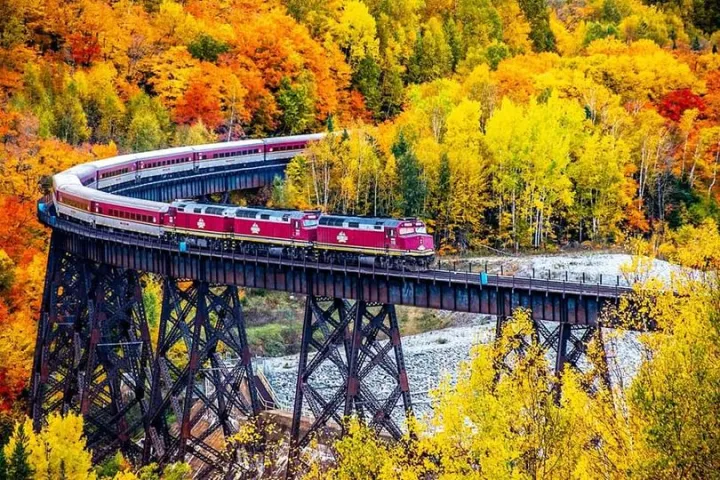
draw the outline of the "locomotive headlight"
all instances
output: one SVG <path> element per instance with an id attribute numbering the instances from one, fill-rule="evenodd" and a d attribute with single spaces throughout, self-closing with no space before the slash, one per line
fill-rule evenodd
<path id="1" fill-rule="evenodd" d="M 421 251 L 427 250 L 425 246 L 421 244 L 421 245 L 418 246 L 418 250 Z"/>

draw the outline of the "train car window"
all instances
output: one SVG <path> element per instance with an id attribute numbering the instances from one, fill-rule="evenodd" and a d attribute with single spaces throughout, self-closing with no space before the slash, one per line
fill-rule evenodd
<path id="1" fill-rule="evenodd" d="M 202 208 L 194 208 L 194 213 L 202 213 Z"/>
<path id="2" fill-rule="evenodd" d="M 396 230 L 393 229 L 389 230 L 389 236 L 392 237 L 390 238 L 395 237 L 395 231 Z"/>
<path id="3" fill-rule="evenodd" d="M 315 227 L 318 225 L 318 221 L 316 220 L 304 220 L 303 222 L 303 226 L 306 227 Z"/>
<path id="4" fill-rule="evenodd" d="M 270 215 L 268 214 L 261 214 L 260 218 L 264 220 L 268 220 L 270 219 Z"/>
<path id="5" fill-rule="evenodd" d="M 349 228 L 359 228 L 359 222 L 349 222 Z"/>
<path id="6" fill-rule="evenodd" d="M 285 214 L 282 216 L 282 220 L 284 221 L 288 221 L 290 217 L 290 215 L 289 214 Z"/>
<path id="7" fill-rule="evenodd" d="M 399 229 L 399 234 L 401 235 L 405 235 L 414 233 L 415 231 L 414 227 L 403 227 Z"/>

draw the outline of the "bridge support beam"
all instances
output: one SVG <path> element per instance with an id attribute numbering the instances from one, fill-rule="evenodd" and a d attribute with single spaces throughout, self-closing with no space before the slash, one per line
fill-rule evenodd
<path id="1" fill-rule="evenodd" d="M 140 460 L 141 452 L 133 441 L 144 434 L 144 423 L 150 386 L 149 370 L 152 353 L 149 330 L 144 311 L 139 273 L 84 261 L 51 246 L 39 325 L 31 384 L 31 413 L 35 430 L 39 430 L 49 414 L 73 412 L 83 415 L 88 446 L 98 461 L 120 448 L 130 460 Z"/>
<path id="2" fill-rule="evenodd" d="M 397 319 L 394 305 L 358 301 L 353 304 L 343 299 L 307 296 L 291 432 L 291 449 L 287 476 L 295 476 L 299 452 L 315 437 L 332 436 L 331 430 L 344 431 L 346 417 L 355 415 L 378 433 L 398 439 L 403 435 L 397 420 L 413 414 Z M 310 425 L 302 425 L 302 417 L 312 417 Z"/>
<path id="3" fill-rule="evenodd" d="M 161 320 L 157 346 L 157 354 L 152 366 L 153 380 L 148 419 L 149 437 L 145 443 L 143 463 L 155 461 L 162 465 L 176 461 L 188 461 L 192 456 L 200 465 L 195 465 L 198 478 L 204 478 L 212 472 L 227 474 L 241 472 L 242 468 L 233 454 L 225 451 L 225 441 L 238 431 L 240 421 L 253 421 L 259 410 L 251 359 L 237 287 L 229 286 L 211 287 L 208 283 L 199 281 L 189 282 L 169 278 L 165 280 Z"/>
<path id="4" fill-rule="evenodd" d="M 600 342 L 600 352 L 603 358 L 593 359 L 601 364 L 594 367 L 600 370 L 600 381 L 607 386 L 610 382 L 602 337 L 601 328 L 596 323 L 588 324 L 573 324 L 568 321 L 568 303 L 564 299 L 557 304 L 560 322 L 553 322 L 538 320 L 533 320 L 534 334 L 542 347 L 553 353 L 553 360 L 551 366 L 555 374 L 560 376 L 567 365 L 581 372 L 586 372 L 590 366 L 590 360 L 587 356 L 589 343 L 594 339 Z M 505 302 L 497 301 L 496 338 L 500 338 L 504 325 L 507 321 Z M 525 349 L 528 345 L 527 341 L 521 342 L 521 348 Z"/>

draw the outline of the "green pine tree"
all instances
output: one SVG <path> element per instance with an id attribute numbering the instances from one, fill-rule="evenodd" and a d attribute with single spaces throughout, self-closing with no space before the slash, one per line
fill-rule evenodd
<path id="1" fill-rule="evenodd" d="M 24 425 L 20 423 L 16 438 L 16 443 L 9 461 L 8 470 L 8 478 L 11 480 L 29 480 L 33 478 L 33 470 L 29 463 L 29 457 L 28 448 L 29 438 L 24 429 Z"/>
<path id="2" fill-rule="evenodd" d="M 8 467 L 6 458 L 4 453 L 4 449 L 0 447 L 0 480 L 8 480 Z"/>
<path id="3" fill-rule="evenodd" d="M 425 201 L 426 193 L 426 186 L 423 180 L 421 167 L 417 158 L 411 148 L 404 135 L 401 133 L 397 141 L 392 147 L 392 151 L 397 160 L 397 164 L 400 187 L 400 208 L 403 216 L 416 216 L 422 214 Z"/>
<path id="4" fill-rule="evenodd" d="M 366 107 L 372 112 L 374 117 L 381 118 L 381 114 L 382 100 L 380 87 L 381 69 L 377 62 L 370 56 L 365 56 L 357 66 L 352 79 L 353 86 L 364 96 Z"/>
<path id="5" fill-rule="evenodd" d="M 519 0 L 519 5 L 531 26 L 531 31 L 529 36 L 533 44 L 533 48 L 536 52 L 555 51 L 555 38 L 553 33 L 550 28 L 548 6 L 546 0 Z"/>
<path id="6" fill-rule="evenodd" d="M 314 104 L 309 86 L 302 82 L 293 85 L 288 77 L 283 77 L 277 95 L 276 101 L 281 110 L 280 120 L 282 132 L 288 134 L 297 134 L 307 132 L 310 128 L 314 118 Z"/>
<path id="7" fill-rule="evenodd" d="M 702 48 L 699 37 L 697 36 L 695 36 L 692 41 L 691 45 L 691 49 L 696 52 L 701 50 Z"/>
<path id="8" fill-rule="evenodd" d="M 58 478 L 58 480 L 68 480 L 67 473 L 66 465 L 64 459 L 62 459 L 60 463 Z"/>

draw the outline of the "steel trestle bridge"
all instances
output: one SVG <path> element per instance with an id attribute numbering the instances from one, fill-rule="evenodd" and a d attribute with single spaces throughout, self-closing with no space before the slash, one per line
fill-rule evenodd
<path id="1" fill-rule="evenodd" d="M 223 449 L 224 440 L 236 433 L 242 420 L 255 418 L 262 408 L 247 339 L 238 288 L 262 288 L 307 296 L 290 435 L 291 457 L 331 425 L 342 427 L 344 415 L 356 414 L 378 432 L 398 439 L 402 433 L 392 413 L 412 414 L 412 405 L 395 305 L 496 315 L 498 329 L 515 308 L 528 308 L 542 342 L 555 351 L 555 368 L 559 373 L 566 364 L 578 366 L 588 341 L 598 329 L 604 309 L 632 291 L 627 286 L 508 276 L 436 268 L 428 271 L 408 271 L 315 262 L 224 250 L 222 246 L 189 247 L 180 252 L 177 244 L 158 238 L 100 229 L 58 217 L 47 198 L 42 200 L 37 215 L 52 231 L 31 386 L 31 415 L 37 429 L 50 413 L 74 411 L 84 416 L 89 447 L 98 461 L 121 449 L 134 463 L 193 461 L 199 478 L 218 477 L 233 478 L 247 466 Z M 166 201 L 271 185 L 293 155 L 268 162 L 239 163 L 215 172 L 194 171 L 115 186 L 107 191 L 127 197 Z M 152 340 L 143 300 L 144 272 L 163 277 L 162 308 L 157 340 Z M 316 388 L 319 367 L 329 365 L 337 371 L 340 387 L 331 392 Z M 392 384 L 391 395 L 376 393 L 370 377 Z"/>

